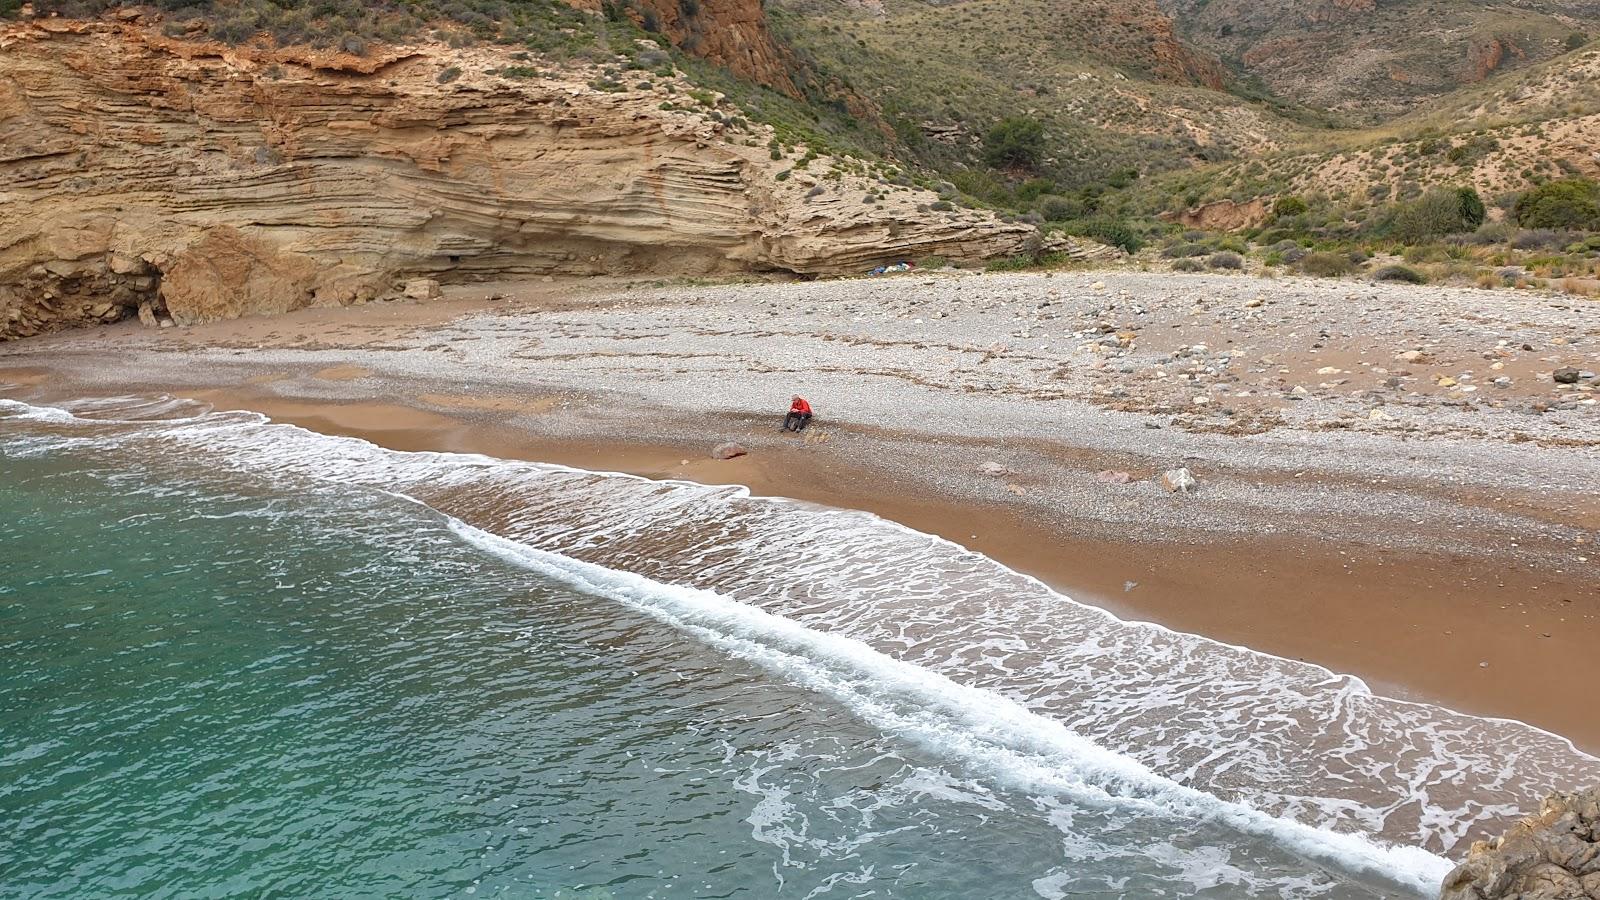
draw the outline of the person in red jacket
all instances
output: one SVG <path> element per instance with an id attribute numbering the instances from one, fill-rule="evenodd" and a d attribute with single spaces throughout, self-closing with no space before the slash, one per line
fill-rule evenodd
<path id="1" fill-rule="evenodd" d="M 791 407 L 785 418 L 783 426 L 784 430 L 798 432 L 802 431 L 808 424 L 812 417 L 812 410 L 808 402 L 798 394 L 792 397 Z"/>

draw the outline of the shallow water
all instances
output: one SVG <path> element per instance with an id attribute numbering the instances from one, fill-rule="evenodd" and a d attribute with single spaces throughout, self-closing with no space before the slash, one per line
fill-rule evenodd
<path id="1" fill-rule="evenodd" d="M 1383 896 L 1428 890 L 1464 837 L 1495 828 L 1545 790 L 1600 775 L 1600 762 L 1537 730 L 1374 697 L 1350 677 L 1104 616 L 961 548 L 864 515 L 746 497 L 743 492 L 448 454 L 404 454 L 169 400 L 72 403 L 70 411 L 0 402 L 0 830 L 0 893 L 36 896 L 455 893 L 537 896 Z"/>

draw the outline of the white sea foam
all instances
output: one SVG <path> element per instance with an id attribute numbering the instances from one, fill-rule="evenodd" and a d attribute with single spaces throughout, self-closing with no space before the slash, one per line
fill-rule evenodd
<path id="1" fill-rule="evenodd" d="M 975 754 L 1018 753 L 1003 769 L 1014 777 L 1043 758 L 1042 780 L 1084 771 L 1083 755 L 1066 771 L 1053 761 L 1062 748 L 1047 741 L 1038 754 L 1017 740 L 1041 722 L 1186 791 L 1308 829 L 1304 834 L 1419 846 L 1444 855 L 1505 826 L 1550 790 L 1600 780 L 1600 763 L 1562 738 L 1518 722 L 1463 715 L 1440 707 L 1377 696 L 1354 677 L 1147 624 L 1123 622 L 965 548 L 870 515 L 751 495 L 743 488 L 660 481 L 468 454 L 394 452 L 354 438 L 321 435 L 248 413 L 207 413 L 204 407 L 131 398 L 84 405 L 85 414 L 0 400 L 0 435 L 7 417 L 29 421 L 25 444 L 36 451 L 94 445 L 116 448 L 119 459 L 232 470 L 310 490 L 336 483 L 395 491 L 516 544 L 682 589 L 697 589 L 821 636 L 846 640 L 913 673 L 1005 702 L 1030 725 L 991 735 L 995 720 L 975 719 L 972 732 L 943 735 L 950 746 L 976 740 Z M 859 701 L 878 715 L 907 715 L 885 683 L 858 679 L 875 687 Z M 798 653 L 796 676 L 816 677 L 815 654 Z M 943 710 L 935 724 L 967 723 L 958 704 Z M 911 715 L 903 724 L 909 734 L 936 727 Z M 1164 805 L 1186 795 L 1162 794 Z"/>
<path id="2" fill-rule="evenodd" d="M 843 704 L 877 726 L 984 771 L 997 780 L 1020 789 L 1061 794 L 1083 803 L 1130 805 L 1179 820 L 1221 822 L 1238 831 L 1273 840 L 1304 858 L 1421 893 L 1434 891 L 1451 863 L 1420 848 L 1387 846 L 1358 835 L 1336 833 L 1287 820 L 1177 784 L 1124 756 L 1111 752 L 1004 697 L 961 685 L 919 666 L 897 661 L 853 639 L 819 632 L 709 591 L 665 584 L 510 541 L 452 518 L 449 526 L 473 545 L 583 591 L 628 605 L 710 644 Z"/>

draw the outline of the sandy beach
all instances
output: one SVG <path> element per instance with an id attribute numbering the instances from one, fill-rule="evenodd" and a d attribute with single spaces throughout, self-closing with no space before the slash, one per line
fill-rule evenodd
<path id="1" fill-rule="evenodd" d="M 591 281 L 460 286 L 439 303 L 389 303 L 164 330 L 125 325 L 24 341 L 0 347 L 0 395 L 42 402 L 82 396 L 169 393 L 402 449 L 467 451 L 667 478 L 748 485 L 753 491 L 873 512 L 983 552 L 1076 598 L 1118 613 L 1364 677 L 1377 691 L 1484 715 L 1519 718 L 1600 751 L 1600 722 L 1586 696 L 1600 674 L 1600 498 L 1600 418 L 1593 375 L 1560 384 L 1553 371 L 1600 369 L 1600 305 L 1551 295 L 1331 282 L 1128 272 L 926 276 L 825 282 L 712 284 Z M 818 409 L 817 423 L 798 438 L 777 428 L 790 393 L 799 392 Z M 1192 496 L 1169 493 L 1157 482 L 1163 470 L 1183 466 L 1200 482 Z M 749 455 L 718 461 L 709 451 L 724 440 L 742 443 Z M 1128 472 L 1128 484 L 1102 481 L 1099 472 Z"/>

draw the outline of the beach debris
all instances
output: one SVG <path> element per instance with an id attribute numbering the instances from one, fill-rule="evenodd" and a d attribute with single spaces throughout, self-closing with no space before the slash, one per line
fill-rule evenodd
<path id="1" fill-rule="evenodd" d="M 1125 484 L 1129 483 L 1133 480 L 1131 474 L 1125 471 L 1104 470 L 1096 473 L 1096 478 L 1101 482 L 1111 484 Z"/>
<path id="2" fill-rule="evenodd" d="M 1161 484 L 1168 492 L 1189 494 L 1196 486 L 1198 482 L 1190 471 L 1186 468 L 1179 468 L 1165 471 L 1161 477 Z"/>
<path id="3" fill-rule="evenodd" d="M 881 275 L 891 273 L 910 271 L 914 266 L 908 261 L 900 261 L 893 264 L 887 265 L 882 265 L 875 267 L 868 272 L 869 275 Z"/>
<path id="4" fill-rule="evenodd" d="M 1003 478 L 1012 474 L 1008 468 L 994 461 L 985 461 L 979 468 L 980 473 L 988 477 L 997 478 Z"/>
<path id="5" fill-rule="evenodd" d="M 436 280 L 419 278 L 407 281 L 402 290 L 402 294 L 409 299 L 424 300 L 438 299 L 442 294 L 440 284 Z"/>
<path id="6" fill-rule="evenodd" d="M 1139 585 L 1138 581 L 1126 580 L 1123 585 L 1123 589 L 1126 594 Z"/>
<path id="7" fill-rule="evenodd" d="M 713 459 L 726 460 L 748 455 L 748 449 L 736 442 L 725 442 L 714 447 L 711 452 Z"/>
<path id="8" fill-rule="evenodd" d="M 1556 369 L 1552 374 L 1552 378 L 1554 382 L 1562 384 L 1574 384 L 1578 382 L 1580 378 L 1580 373 L 1578 369 L 1570 367 Z"/>

